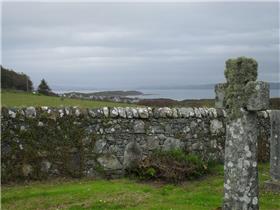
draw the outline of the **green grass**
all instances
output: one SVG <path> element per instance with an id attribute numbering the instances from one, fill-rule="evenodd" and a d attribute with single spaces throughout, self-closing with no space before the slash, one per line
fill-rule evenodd
<path id="1" fill-rule="evenodd" d="M 67 106 L 77 106 L 83 108 L 94 108 L 107 106 L 112 107 L 119 107 L 134 106 L 133 104 L 119 103 L 100 101 L 85 100 L 75 99 L 67 99 L 61 100 L 61 98 L 59 97 L 47 96 L 41 95 L 37 95 L 30 93 L 19 92 L 11 91 L 2 91 L 1 96 L 1 100 L 2 106 L 11 107 L 16 107 L 37 106 L 48 106 L 52 107 Z"/>
<path id="2" fill-rule="evenodd" d="M 199 180 L 186 182 L 177 186 L 165 184 L 145 183 L 141 183 L 134 180 L 125 179 L 111 180 L 76 180 L 60 182 L 56 181 L 40 183 L 35 182 L 28 185 L 14 186 L 6 186 L 2 187 L 2 209 L 11 209 L 15 210 L 30 209 L 68 209 L 72 210 L 107 209 L 152 209 L 156 210 L 161 209 L 166 209 L 213 210 L 221 206 L 223 193 L 223 166 L 218 166 L 211 170 L 216 173 Z M 280 194 L 273 193 L 264 191 L 263 184 L 264 180 L 269 180 L 268 165 L 260 165 L 260 210 L 273 210 L 280 209 Z"/>

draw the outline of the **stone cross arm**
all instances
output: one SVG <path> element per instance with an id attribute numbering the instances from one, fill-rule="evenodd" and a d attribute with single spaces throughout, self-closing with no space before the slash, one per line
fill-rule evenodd
<path id="1" fill-rule="evenodd" d="M 249 111 L 258 111 L 265 110 L 269 108 L 269 84 L 265 82 L 261 81 L 249 81 L 245 86 L 243 91 L 246 95 L 246 103 L 244 108 L 248 110 Z M 215 102 L 215 107 L 218 108 L 226 108 L 225 105 L 225 96 L 227 85 L 227 83 L 220 83 L 215 86 L 215 91 L 216 95 Z M 238 101 L 238 98 L 234 99 Z"/>

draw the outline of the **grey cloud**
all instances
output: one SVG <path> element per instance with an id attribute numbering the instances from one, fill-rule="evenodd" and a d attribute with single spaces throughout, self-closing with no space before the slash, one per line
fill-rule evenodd
<path id="1" fill-rule="evenodd" d="M 4 2 L 2 9 L 3 13 L 2 54 L 3 65 L 16 70 L 26 72 L 37 84 L 43 76 L 51 84 L 73 85 L 114 88 L 147 86 L 178 85 L 201 83 L 213 83 L 223 80 L 224 61 L 230 57 L 243 56 L 255 57 L 259 61 L 260 79 L 271 81 L 279 81 L 279 17 L 278 3 L 239 3 L 141 3 L 137 4 L 119 3 L 11 3 Z"/>

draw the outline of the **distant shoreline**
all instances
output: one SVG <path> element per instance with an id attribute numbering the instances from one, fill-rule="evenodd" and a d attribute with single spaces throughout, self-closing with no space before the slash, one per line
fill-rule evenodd
<path id="1" fill-rule="evenodd" d="M 138 91 L 133 91 L 135 90 L 129 91 L 118 90 L 116 91 L 101 91 L 93 92 L 95 91 L 89 92 L 84 93 L 86 92 L 73 91 L 65 93 L 63 93 L 61 94 L 68 95 L 73 94 L 77 94 L 85 96 L 97 96 L 114 97 L 119 97 L 134 96 L 145 95 L 142 92 Z"/>
<path id="2" fill-rule="evenodd" d="M 129 98 L 134 99 L 132 98 L 145 99 L 160 99 L 160 98 L 176 100 L 180 101 L 184 100 L 201 99 L 214 99 L 215 97 L 215 93 L 214 89 L 166 89 L 168 90 L 160 89 L 139 89 L 141 90 L 125 91 L 113 91 L 105 90 L 107 91 L 93 90 L 85 90 L 57 91 L 53 91 L 60 95 L 64 94 L 68 95 L 75 92 L 75 95 L 80 95 L 86 97 L 92 96 L 95 97 L 121 97 Z M 271 89 L 270 92 L 270 97 L 273 98 L 279 98 L 280 96 L 280 89 Z"/>

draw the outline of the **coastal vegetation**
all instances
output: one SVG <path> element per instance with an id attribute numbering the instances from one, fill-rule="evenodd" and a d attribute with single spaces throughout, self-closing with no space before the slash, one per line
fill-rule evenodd
<path id="1" fill-rule="evenodd" d="M 35 94 L 31 93 L 14 91 L 2 91 L 1 96 L 1 100 L 2 106 L 11 107 L 16 107 L 37 106 L 49 106 L 53 107 L 66 106 L 77 106 L 83 108 L 93 108 L 107 106 L 117 107 L 136 106 L 135 104 L 118 103 L 105 101 L 101 101 L 87 100 L 77 99 L 63 98 L 52 96 L 47 96 L 39 94 Z"/>
<path id="2" fill-rule="evenodd" d="M 16 90 L 27 91 L 28 92 L 33 91 L 33 83 L 30 79 L 29 76 L 23 73 L 18 73 L 12 70 L 5 68 L 2 65 L 1 67 L 1 88 L 4 89 L 12 89 Z"/>

